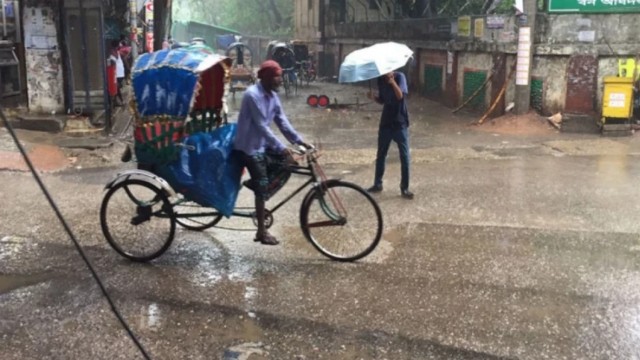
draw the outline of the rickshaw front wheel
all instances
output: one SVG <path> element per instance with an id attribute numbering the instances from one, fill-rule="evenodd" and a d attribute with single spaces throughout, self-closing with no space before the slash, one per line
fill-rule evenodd
<path id="1" fill-rule="evenodd" d="M 146 181 L 135 179 L 127 179 L 115 185 L 108 190 L 103 199 L 100 211 L 100 220 L 103 233 L 110 246 L 117 252 L 124 257 L 134 261 L 145 262 L 153 259 L 164 253 L 169 247 L 174 239 L 176 224 L 173 208 L 167 197 L 161 189 Z"/>
<path id="2" fill-rule="evenodd" d="M 328 180 L 313 188 L 306 196 L 301 205 L 300 214 L 301 228 L 305 236 L 319 252 L 331 259 L 339 261 L 354 261 L 365 257 L 375 249 L 381 238 L 383 227 L 382 213 L 376 201 L 363 189 L 355 184 L 339 180 Z"/>

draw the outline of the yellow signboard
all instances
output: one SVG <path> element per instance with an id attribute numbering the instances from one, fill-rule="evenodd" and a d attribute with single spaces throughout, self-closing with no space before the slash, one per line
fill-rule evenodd
<path id="1" fill-rule="evenodd" d="M 474 37 L 477 38 L 482 38 L 484 35 L 484 18 L 478 18 L 474 20 Z"/>
<path id="2" fill-rule="evenodd" d="M 458 36 L 469 37 L 470 37 L 471 33 L 471 17 L 469 16 L 463 16 L 458 18 Z"/>

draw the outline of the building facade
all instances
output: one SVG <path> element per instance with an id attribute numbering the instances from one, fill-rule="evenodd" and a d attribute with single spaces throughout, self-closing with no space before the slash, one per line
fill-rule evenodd
<path id="1" fill-rule="evenodd" d="M 144 6 L 154 1 L 132 0 L 4 0 L 5 6 L 4 26 L 8 29 L 0 43 L 0 59 L 6 47 L 15 59 L 16 64 L 9 72 L 0 60 L 0 79 L 3 91 L 1 102 L 5 105 L 21 105 L 27 107 L 30 113 L 52 113 L 81 114 L 104 118 L 109 116 L 110 107 L 106 83 L 107 79 L 106 63 L 112 42 L 125 39 L 136 47 L 136 51 L 144 52 L 144 39 L 138 36 L 145 29 L 153 28 L 152 23 L 147 24 L 144 18 Z M 170 19 L 170 2 L 163 0 L 161 9 L 152 10 L 164 14 L 163 19 Z M 136 19 L 133 27 L 130 19 Z"/>
<path id="2" fill-rule="evenodd" d="M 406 43 L 415 51 L 414 61 L 403 70 L 407 73 L 413 90 L 451 106 L 461 105 L 474 93 L 479 92 L 467 105 L 482 112 L 495 102 L 503 87 L 505 95 L 499 102 L 503 105 L 515 101 L 515 78 L 513 74 L 518 53 L 518 29 L 524 17 L 512 15 L 496 15 L 462 16 L 454 18 L 405 18 L 396 1 L 320 0 L 310 1 L 297 0 L 296 5 L 296 36 L 317 44 L 319 67 L 328 76 L 337 75 L 340 63 L 349 52 L 381 41 L 394 41 Z M 640 15 L 640 3 L 607 1 L 550 0 L 536 13 L 533 39 L 531 73 L 531 105 L 541 113 L 548 114 L 560 112 L 590 113 L 599 111 L 602 101 L 602 80 L 604 76 L 633 76 L 636 56 L 640 53 L 640 34 L 636 31 Z M 505 106 L 496 106 L 498 116 Z"/>

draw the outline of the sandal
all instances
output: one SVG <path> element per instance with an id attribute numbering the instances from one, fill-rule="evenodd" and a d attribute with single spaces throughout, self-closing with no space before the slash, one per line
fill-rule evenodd
<path id="1" fill-rule="evenodd" d="M 278 245 L 279 243 L 279 241 L 273 236 L 269 234 L 266 234 L 261 237 L 257 237 L 253 240 L 256 242 L 259 242 L 265 245 Z"/>

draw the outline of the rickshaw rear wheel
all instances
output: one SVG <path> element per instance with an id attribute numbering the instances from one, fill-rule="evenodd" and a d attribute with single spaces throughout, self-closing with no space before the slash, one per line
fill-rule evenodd
<path id="1" fill-rule="evenodd" d="M 146 181 L 134 179 L 128 179 L 117 184 L 108 190 L 103 199 L 100 211 L 100 220 L 103 233 L 110 246 L 122 256 L 133 261 L 144 262 L 149 261 L 163 254 L 170 246 L 174 238 L 176 225 L 175 217 L 172 206 L 164 192 L 160 189 Z"/>

